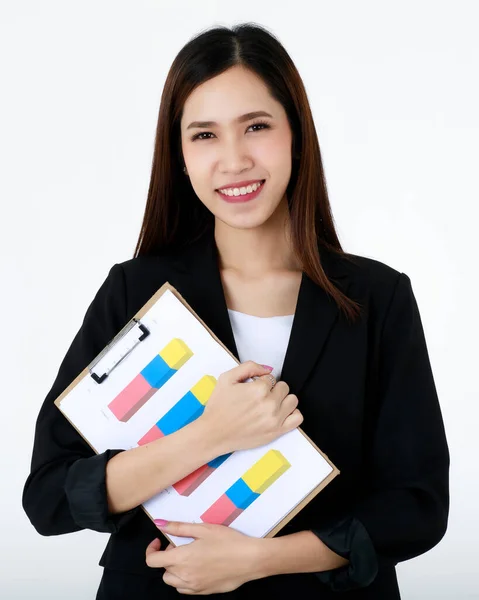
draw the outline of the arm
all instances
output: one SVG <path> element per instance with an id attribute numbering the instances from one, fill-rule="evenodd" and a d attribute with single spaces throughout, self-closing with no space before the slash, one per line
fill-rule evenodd
<path id="1" fill-rule="evenodd" d="M 444 536 L 447 526 L 449 506 L 449 454 L 442 417 L 417 304 L 407 275 L 400 274 L 383 330 L 380 348 L 378 383 L 378 403 L 375 427 L 371 447 L 371 474 L 368 492 L 354 509 L 354 516 L 362 522 L 370 535 L 381 563 L 393 564 L 413 558 L 433 548 Z"/>
<path id="2" fill-rule="evenodd" d="M 108 461 L 124 450 L 110 449 L 97 455 L 55 405 L 54 401 L 89 363 L 100 353 L 127 321 L 126 291 L 123 270 L 120 265 L 114 265 L 99 289 L 87 310 L 80 328 L 73 340 L 59 368 L 56 378 L 41 407 L 36 422 L 30 470 L 23 489 L 22 502 L 23 508 L 34 527 L 42 535 L 57 535 L 89 528 L 97 531 L 114 532 L 135 515 L 135 509 L 117 516 L 108 514 L 105 491 L 105 474 Z"/>
<path id="3" fill-rule="evenodd" d="M 307 530 L 271 538 L 252 539 L 254 557 L 252 578 L 255 579 L 279 574 L 300 573 L 313 573 L 325 584 L 335 591 L 343 591 L 369 585 L 374 579 L 377 573 L 377 562 L 375 549 L 366 531 L 360 522 L 354 519 L 348 519 L 336 523 L 328 529 L 324 528 L 321 532 Z"/>
<path id="4" fill-rule="evenodd" d="M 398 278 L 381 332 L 375 380 L 376 389 L 374 415 L 368 415 L 373 424 L 369 430 L 369 452 L 367 460 L 370 467 L 366 490 L 360 502 L 334 523 L 312 529 L 333 550 L 350 560 L 349 566 L 333 571 L 318 573 L 319 578 L 337 590 L 370 585 L 380 565 L 393 565 L 420 555 L 433 547 L 442 539 L 447 527 L 449 504 L 448 473 L 449 469 L 449 455 L 445 432 L 419 312 L 409 277 L 402 273 Z"/>
<path id="5" fill-rule="evenodd" d="M 320 572 L 339 568 L 348 564 L 348 560 L 331 551 L 317 536 L 310 531 L 303 531 L 278 537 L 258 539 L 257 558 L 256 562 L 258 570 L 257 578 L 281 574 L 312 572 Z"/>
<path id="6" fill-rule="evenodd" d="M 140 446 L 120 453 L 111 459 L 106 465 L 106 491 L 110 513 L 120 513 L 137 506 L 221 454 L 221 450 L 215 450 L 213 445 L 210 431 L 205 428 L 203 419 L 198 419 L 175 432 L 144 446 Z M 185 448 L 195 449 L 190 452 L 184 452 Z M 181 461 L 177 460 L 181 455 Z"/>
<path id="7" fill-rule="evenodd" d="M 256 538 L 246 537 L 227 527 L 173 522 L 159 527 L 170 534 L 196 537 L 194 542 L 172 550 L 158 551 L 157 539 L 147 549 L 147 564 L 152 567 L 165 567 L 168 584 L 209 593 L 234 589 L 246 581 L 283 573 L 312 572 L 335 592 L 368 586 L 376 576 L 379 566 L 391 566 L 425 552 L 439 542 L 445 532 L 448 513 L 448 480 L 449 454 L 419 314 L 408 276 L 401 274 L 394 289 L 376 348 L 378 360 L 372 359 L 371 365 L 376 367 L 374 379 L 376 392 L 369 395 L 367 450 L 364 492 L 359 502 L 352 502 L 348 513 L 330 515 L 327 522 L 323 515 L 319 515 L 313 529 L 273 538 Z"/>
<path id="8" fill-rule="evenodd" d="M 141 447 L 129 450 L 111 449 L 97 455 L 55 405 L 54 400 L 99 353 L 127 321 L 127 305 L 123 268 L 119 265 L 114 265 L 88 308 L 82 324 L 63 360 L 54 383 L 43 403 L 37 418 L 30 471 L 23 490 L 22 505 L 33 526 L 41 535 L 56 535 L 88 528 L 96 531 L 113 533 L 129 521 L 138 511 L 142 502 L 215 457 L 214 440 L 203 432 L 203 422 L 192 423 L 176 433 Z M 186 443 L 195 447 L 195 452 L 182 453 L 183 461 L 171 460 Z"/>

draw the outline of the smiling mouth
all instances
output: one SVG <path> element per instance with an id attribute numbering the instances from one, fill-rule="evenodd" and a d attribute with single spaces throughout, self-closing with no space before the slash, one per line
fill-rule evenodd
<path id="1" fill-rule="evenodd" d="M 221 198 L 227 202 L 236 203 L 246 202 L 253 199 L 259 195 L 263 188 L 266 180 L 260 180 L 260 184 L 258 188 L 254 191 L 246 194 L 230 195 L 222 193 L 219 189 L 214 190 L 219 194 Z"/>

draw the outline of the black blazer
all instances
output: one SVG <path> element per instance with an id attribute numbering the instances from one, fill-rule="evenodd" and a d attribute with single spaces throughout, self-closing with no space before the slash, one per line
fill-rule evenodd
<path id="1" fill-rule="evenodd" d="M 240 599 L 255 590 L 282 597 L 336 598 L 333 590 L 348 589 L 346 597 L 366 599 L 399 599 L 395 565 L 428 551 L 442 539 L 447 527 L 449 504 L 449 451 L 420 317 L 409 277 L 378 261 L 355 255 L 349 261 L 319 246 L 322 265 L 328 277 L 347 295 L 363 305 L 362 319 L 350 325 L 330 297 L 304 274 L 281 378 L 289 384 L 291 393 L 297 394 L 304 421 L 301 427 L 342 472 L 299 513 L 278 535 L 310 528 L 337 552 L 352 559 L 350 565 L 327 573 L 282 575 L 249 582 L 227 596 Z M 86 528 L 111 534 L 99 564 L 105 568 L 98 598 L 127 598 L 129 584 L 136 599 L 177 597 L 177 592 L 162 581 L 163 570 L 149 568 L 145 562 L 145 548 L 155 536 L 168 543 L 140 506 L 120 515 L 108 515 L 105 491 L 105 463 L 122 449 L 111 449 L 97 456 L 52 403 L 166 280 L 171 283 L 238 359 L 219 272 L 217 249 L 212 235 L 175 254 L 134 258 L 113 266 L 88 308 L 82 324 L 62 362 L 56 378 L 43 403 L 37 419 L 30 471 L 23 490 L 23 507 L 37 532 L 47 536 L 74 532 Z"/>

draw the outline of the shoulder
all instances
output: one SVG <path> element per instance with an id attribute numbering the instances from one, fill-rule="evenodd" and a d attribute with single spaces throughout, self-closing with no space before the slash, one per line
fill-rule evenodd
<path id="1" fill-rule="evenodd" d="M 387 263 L 372 257 L 345 252 L 338 253 L 327 250 L 320 250 L 325 263 L 325 269 L 329 277 L 341 279 L 360 287 L 365 290 L 378 291 L 394 288 L 403 272 Z"/>
<path id="2" fill-rule="evenodd" d="M 128 259 L 118 263 L 124 273 L 125 278 L 128 282 L 142 279 L 143 276 L 158 272 L 163 273 L 167 273 L 171 271 L 175 262 L 173 256 L 163 255 L 153 255 L 149 256 L 140 256 Z"/>
<path id="3" fill-rule="evenodd" d="M 407 305 L 413 310 L 415 304 L 415 300 L 410 277 L 399 268 L 381 260 L 369 256 L 350 253 L 334 253 L 333 257 L 329 251 L 327 261 L 329 268 L 327 273 L 334 283 L 337 276 L 337 283 L 347 296 L 357 301 L 366 308 L 366 312 L 370 318 L 382 320 L 390 310 Z"/>
<path id="4" fill-rule="evenodd" d="M 372 291 L 388 290 L 396 286 L 401 275 L 405 275 L 401 270 L 381 260 L 363 255 L 345 253 L 343 259 L 347 264 L 351 278 L 355 280 Z"/>
<path id="5" fill-rule="evenodd" d="M 167 282 L 175 286 L 178 280 L 178 272 L 181 267 L 178 263 L 177 258 L 172 255 L 164 255 L 142 256 L 136 257 L 117 263 L 113 268 L 118 271 L 117 277 L 121 278 L 127 307 L 127 316 L 130 317 L 136 313 L 156 292 L 163 284 Z"/>

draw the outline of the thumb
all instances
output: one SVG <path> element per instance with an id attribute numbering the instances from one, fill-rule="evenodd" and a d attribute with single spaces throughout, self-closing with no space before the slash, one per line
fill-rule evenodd
<path id="1" fill-rule="evenodd" d="M 160 538 L 156 538 L 147 546 L 146 551 L 146 556 L 150 555 L 151 554 L 160 550 L 161 546 L 161 541 L 158 539 Z"/>
<path id="2" fill-rule="evenodd" d="M 196 523 L 173 521 L 164 522 L 164 520 L 161 525 L 157 523 L 157 527 L 162 531 L 170 535 L 185 537 L 198 538 L 203 536 L 208 528 L 209 524 L 201 523 Z"/>
<path id="3" fill-rule="evenodd" d="M 228 371 L 229 379 L 232 383 L 238 383 L 254 377 L 260 377 L 269 374 L 274 369 L 271 367 L 266 365 L 262 365 L 253 361 L 247 361 Z"/>

